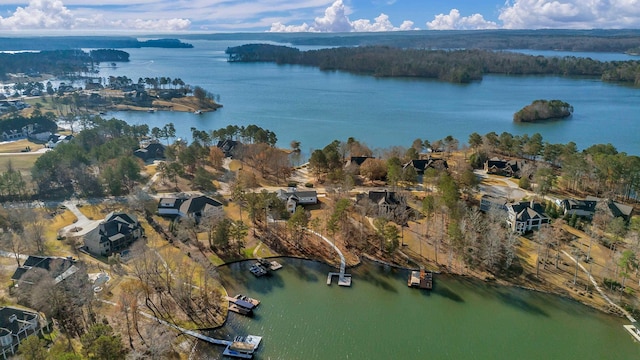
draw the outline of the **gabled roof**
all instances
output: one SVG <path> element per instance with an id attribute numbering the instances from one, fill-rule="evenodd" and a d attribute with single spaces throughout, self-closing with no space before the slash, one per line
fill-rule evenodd
<path id="1" fill-rule="evenodd" d="M 579 210 L 591 212 L 594 212 L 597 202 L 593 200 L 584 200 L 568 199 L 564 199 L 561 204 L 567 210 Z"/>
<path id="2" fill-rule="evenodd" d="M 106 216 L 104 220 L 96 228 L 85 235 L 86 237 L 91 238 L 97 243 L 103 243 L 109 241 L 116 241 L 131 233 L 140 226 L 136 217 L 132 215 L 122 212 L 112 212 Z"/>
<path id="3" fill-rule="evenodd" d="M 354 165 L 360 166 L 361 165 L 368 159 L 374 159 L 374 157 L 364 156 L 352 156 L 351 158 L 350 156 L 349 164 Z"/>
<path id="4" fill-rule="evenodd" d="M 216 200 L 207 196 L 197 196 L 185 200 L 180 206 L 180 211 L 185 214 L 189 214 L 202 213 L 212 208 L 219 207 L 223 206 L 223 204 Z"/>
<path id="5" fill-rule="evenodd" d="M 406 168 L 409 166 L 413 166 L 418 173 L 423 173 L 426 169 L 431 168 L 439 170 L 448 169 L 448 165 L 445 159 L 414 159 L 409 162 L 402 167 Z"/>
<path id="6" fill-rule="evenodd" d="M 622 217 L 628 220 L 631 216 L 633 212 L 633 207 L 623 204 L 614 201 L 609 199 L 603 199 L 591 196 L 589 196 L 585 199 L 598 202 L 602 201 L 606 201 L 606 203 L 613 217 Z"/>
<path id="7" fill-rule="evenodd" d="M 527 201 L 522 202 L 509 204 L 507 205 L 516 215 L 516 220 L 521 221 L 525 221 L 531 219 L 539 218 L 544 219 L 548 219 L 548 216 L 544 212 L 544 207 L 540 203 L 536 203 Z"/>
<path id="8" fill-rule="evenodd" d="M 396 205 L 401 204 L 399 200 L 396 196 L 396 192 L 380 191 L 370 191 L 368 194 L 368 198 L 370 201 L 379 205 L 387 204 L 388 205 Z"/>
<path id="9" fill-rule="evenodd" d="M 29 256 L 22 265 L 21 267 L 17 268 L 11 278 L 13 281 L 19 281 L 26 273 L 35 268 L 51 271 L 53 276 L 56 277 L 61 275 L 66 271 L 73 266 L 74 261 L 72 259 L 59 257 L 35 256 Z"/>

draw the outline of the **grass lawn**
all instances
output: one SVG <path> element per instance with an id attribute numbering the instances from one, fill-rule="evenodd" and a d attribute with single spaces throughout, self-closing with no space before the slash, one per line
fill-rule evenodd
<path id="1" fill-rule="evenodd" d="M 57 240 L 57 235 L 59 230 L 66 226 L 73 224 L 77 219 L 70 210 L 65 210 L 65 211 L 56 215 L 51 221 L 47 222 L 47 226 L 45 232 L 45 245 L 47 254 L 58 256 L 70 256 L 74 254 L 74 250 L 68 241 Z"/>
<path id="2" fill-rule="evenodd" d="M 37 144 L 26 139 L 22 139 L 16 141 L 8 142 L 0 144 L 0 153 L 16 153 L 20 152 L 26 148 L 26 147 L 30 147 L 31 151 L 35 151 L 39 149 L 44 148 L 44 144 Z"/>
<path id="3" fill-rule="evenodd" d="M 30 154 L 28 153 L 12 156 L 0 156 L 0 168 L 2 171 L 6 170 L 7 165 L 10 160 L 14 169 L 19 170 L 24 174 L 30 174 L 32 168 L 35 162 L 41 154 L 39 153 Z"/>

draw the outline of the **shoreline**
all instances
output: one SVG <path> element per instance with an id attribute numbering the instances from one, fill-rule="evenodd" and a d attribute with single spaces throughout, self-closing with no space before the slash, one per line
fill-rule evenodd
<path id="1" fill-rule="evenodd" d="M 625 313 L 614 312 L 590 302 L 581 301 L 577 298 L 570 296 L 570 292 L 563 292 L 529 286 L 521 284 L 506 281 L 502 279 L 496 278 L 492 280 L 484 279 L 473 275 L 454 272 L 445 272 L 437 270 L 434 274 L 449 276 L 461 279 L 472 279 L 489 285 L 520 289 L 558 297 L 564 299 L 586 306 L 601 313 L 619 318 L 626 318 Z M 357 268 L 364 263 L 363 258 L 373 264 L 387 266 L 403 271 L 412 271 L 417 269 L 407 267 L 382 260 L 368 254 L 364 253 L 358 256 L 359 262 L 354 265 L 347 266 L 347 269 Z M 322 259 L 316 259 L 297 256 L 278 255 L 274 256 L 263 257 L 266 259 L 289 259 L 309 261 L 322 264 L 329 267 L 333 268 L 334 266 Z M 258 258 L 247 258 L 249 259 L 238 260 L 218 265 L 218 267 L 226 267 L 233 264 L 250 261 L 256 261 Z M 225 326 L 228 318 L 228 311 L 221 325 L 213 328 L 207 330 L 216 330 Z M 224 292 L 229 294 L 224 284 L 221 284 Z"/>

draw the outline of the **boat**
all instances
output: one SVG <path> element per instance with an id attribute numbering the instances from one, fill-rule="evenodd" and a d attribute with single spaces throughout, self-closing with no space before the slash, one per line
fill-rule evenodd
<path id="1" fill-rule="evenodd" d="M 253 335 L 249 335 L 245 337 L 240 336 L 236 336 L 233 342 L 227 346 L 223 352 L 223 355 L 227 356 L 250 359 L 252 358 L 254 353 L 257 349 L 263 337 Z"/>
<path id="2" fill-rule="evenodd" d="M 151 108 L 146 111 L 149 113 L 155 113 L 156 111 L 156 109 L 155 108 Z"/>
<path id="3" fill-rule="evenodd" d="M 193 112 L 195 113 L 193 114 L 200 115 L 203 113 L 201 110 L 197 110 Z"/>
<path id="4" fill-rule="evenodd" d="M 273 271 L 281 269 L 283 267 L 282 264 L 281 264 L 276 261 L 271 261 L 269 264 L 269 269 Z"/>
<path id="5" fill-rule="evenodd" d="M 267 274 L 267 271 L 263 266 L 258 263 L 256 263 L 250 267 L 250 272 L 257 277 L 260 277 Z"/>
<path id="6" fill-rule="evenodd" d="M 241 294 L 237 294 L 239 295 L 235 295 L 232 299 L 239 300 L 252 304 L 255 307 L 259 305 L 260 303 L 260 301 Z"/>

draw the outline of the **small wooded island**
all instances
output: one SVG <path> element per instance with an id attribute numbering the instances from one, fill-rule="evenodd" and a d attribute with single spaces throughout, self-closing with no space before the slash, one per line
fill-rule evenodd
<path id="1" fill-rule="evenodd" d="M 526 106 L 514 114 L 513 119 L 516 122 L 533 122 L 551 119 L 560 119 L 568 117 L 573 113 L 573 106 L 560 100 L 534 100 L 531 104 Z"/>

